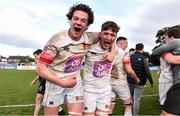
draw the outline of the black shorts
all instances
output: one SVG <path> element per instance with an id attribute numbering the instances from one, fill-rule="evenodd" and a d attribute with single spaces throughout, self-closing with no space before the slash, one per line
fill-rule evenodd
<path id="1" fill-rule="evenodd" d="M 38 87 L 37 93 L 42 94 L 44 95 L 45 91 L 45 89 L 46 81 L 41 81 Z"/>
<path id="2" fill-rule="evenodd" d="M 175 115 L 179 115 L 180 113 L 180 83 L 173 85 L 169 90 L 167 94 L 167 97 L 164 104 L 163 109 L 165 112 L 170 113 Z"/>

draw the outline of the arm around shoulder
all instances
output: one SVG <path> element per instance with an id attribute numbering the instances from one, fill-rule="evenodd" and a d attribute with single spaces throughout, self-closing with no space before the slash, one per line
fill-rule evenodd
<path id="1" fill-rule="evenodd" d="M 180 56 L 178 55 L 174 55 L 170 52 L 166 53 L 164 53 L 163 56 L 164 59 L 167 63 L 172 64 L 180 64 Z"/>
<path id="2" fill-rule="evenodd" d="M 174 49 L 173 43 L 172 42 L 168 42 L 170 43 L 164 44 L 154 49 L 152 53 L 154 55 L 161 55 L 165 52 L 170 51 L 173 49 Z"/>

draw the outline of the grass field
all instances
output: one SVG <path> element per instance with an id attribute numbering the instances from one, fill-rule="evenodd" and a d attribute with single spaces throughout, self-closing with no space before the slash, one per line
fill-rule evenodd
<path id="1" fill-rule="evenodd" d="M 36 95 L 36 91 L 38 83 L 36 83 L 36 85 L 32 87 L 30 85 L 31 79 L 32 81 L 35 76 L 35 72 L 34 71 L 12 70 L 4 70 L 0 69 L 0 115 L 33 115 L 34 106 L 24 106 L 14 107 L 16 106 L 10 107 L 12 105 L 25 105 L 34 104 L 35 97 Z M 141 102 L 140 115 L 159 115 L 160 113 L 160 108 L 158 98 L 158 96 L 148 96 L 150 97 L 144 96 L 146 97 L 142 97 Z M 147 83 L 147 87 L 145 88 L 144 95 L 153 95 L 158 93 L 157 86 L 157 79 L 155 75 L 157 73 L 154 71 L 152 71 L 153 79 L 155 84 L 154 88 L 150 88 L 149 85 L 149 83 Z M 114 114 L 118 115 L 122 115 L 123 113 L 123 107 L 120 101 L 121 100 L 117 100 L 117 104 L 115 109 L 113 113 Z M 41 114 L 43 114 L 43 110 L 42 108 Z M 5 106 L 10 106 L 8 107 Z"/>

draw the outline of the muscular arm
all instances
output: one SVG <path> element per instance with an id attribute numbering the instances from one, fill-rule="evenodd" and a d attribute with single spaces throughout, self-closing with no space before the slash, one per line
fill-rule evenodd
<path id="1" fill-rule="evenodd" d="M 73 76 L 67 79 L 68 80 L 63 80 L 52 72 L 50 68 L 47 66 L 52 63 L 56 57 L 57 52 L 56 49 L 57 47 L 53 44 L 49 43 L 51 44 L 47 44 L 44 50 L 40 56 L 37 64 L 36 71 L 38 75 L 39 75 L 46 80 L 53 83 L 65 88 L 69 88 L 73 87 L 76 83 L 76 79 Z"/>
<path id="2" fill-rule="evenodd" d="M 38 63 L 36 69 L 36 71 L 38 74 L 39 75 L 45 79 L 45 80 L 49 80 L 48 81 L 58 85 L 65 88 L 70 88 L 72 87 L 77 83 L 72 81 L 76 81 L 74 77 L 72 77 L 67 80 L 63 80 L 58 77 L 50 71 L 51 70 L 47 67 L 48 66 L 42 63 Z"/>
<path id="3" fill-rule="evenodd" d="M 167 52 L 162 55 L 165 61 L 170 64 L 180 64 L 180 56 L 174 55 L 170 52 Z"/>
<path id="4" fill-rule="evenodd" d="M 140 81 L 136 74 L 132 68 L 130 58 L 130 56 L 126 54 L 123 59 L 123 62 L 125 70 L 130 77 L 134 80 L 136 84 L 139 84 Z"/>
<path id="5" fill-rule="evenodd" d="M 130 63 L 128 64 L 124 64 L 125 69 L 128 75 L 134 80 L 136 84 L 139 84 L 140 81 L 136 74 L 132 68 Z"/>
<path id="6" fill-rule="evenodd" d="M 171 51 L 178 47 L 180 47 L 180 40 L 179 39 L 176 39 L 172 40 L 166 44 L 163 45 L 155 49 L 152 54 L 157 55 L 161 55 L 165 52 Z M 179 50 L 179 52 L 180 52 L 180 51 Z"/>

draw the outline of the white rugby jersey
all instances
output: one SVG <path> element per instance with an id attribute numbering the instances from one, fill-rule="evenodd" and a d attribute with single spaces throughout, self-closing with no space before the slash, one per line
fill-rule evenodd
<path id="1" fill-rule="evenodd" d="M 105 60 L 104 61 L 103 55 L 109 51 L 102 49 L 99 42 L 98 42 L 95 44 L 91 45 L 91 47 L 87 54 L 85 60 L 84 73 L 83 81 L 85 85 L 95 86 L 97 88 L 103 88 L 110 84 L 110 74 L 112 66 L 112 62 Z"/>
<path id="2" fill-rule="evenodd" d="M 43 52 L 40 57 L 40 62 L 45 64 L 56 74 L 61 78 L 65 78 L 75 74 L 80 78 L 79 72 L 80 70 L 81 64 L 82 64 L 85 53 L 88 51 L 88 46 L 94 42 L 97 41 L 98 38 L 96 33 L 84 32 L 84 33 L 79 41 L 75 41 L 71 39 L 68 33 L 68 30 L 66 30 L 56 34 L 49 40 L 44 48 Z"/>
<path id="3" fill-rule="evenodd" d="M 124 65 L 125 64 L 132 63 L 130 62 L 130 58 L 129 54 L 125 53 L 127 52 L 119 48 L 118 49 L 116 52 L 115 58 L 113 62 L 113 67 L 111 73 L 111 77 L 114 78 L 115 78 L 127 81 L 127 74 L 125 70 Z"/>
<path id="4" fill-rule="evenodd" d="M 160 57 L 160 69 L 161 71 L 160 72 L 159 83 L 167 83 L 168 82 L 173 83 L 173 79 L 171 65 L 172 64 L 168 64 L 163 58 L 164 57 Z"/>

